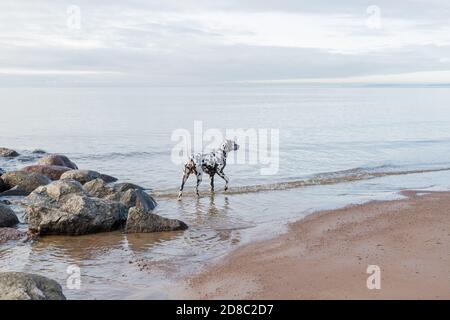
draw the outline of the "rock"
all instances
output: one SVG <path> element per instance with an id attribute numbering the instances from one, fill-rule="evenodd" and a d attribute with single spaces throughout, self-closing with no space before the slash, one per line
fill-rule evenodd
<path id="1" fill-rule="evenodd" d="M 32 154 L 46 154 L 46 151 L 45 151 L 41 149 L 36 149 L 32 151 Z"/>
<path id="2" fill-rule="evenodd" d="M 19 223 L 19 221 L 14 211 L 7 206 L 1 203 L 0 204 L 0 227 L 12 227 Z"/>
<path id="3" fill-rule="evenodd" d="M 62 179 L 68 179 L 75 180 L 81 183 L 82 184 L 84 184 L 95 179 L 100 178 L 100 173 L 90 170 L 71 170 L 61 174 L 63 175 L 59 178 Z"/>
<path id="4" fill-rule="evenodd" d="M 60 199 L 64 196 L 70 194 L 83 194 L 84 192 L 83 187 L 78 181 L 72 180 L 59 180 L 61 181 L 56 181 L 44 187 L 46 192 L 48 196 L 56 200 Z"/>
<path id="5" fill-rule="evenodd" d="M 107 183 L 109 183 L 116 182 L 118 179 L 112 176 L 105 174 L 100 174 L 100 179 L 101 179 Z"/>
<path id="6" fill-rule="evenodd" d="M 39 165 L 53 165 L 67 167 L 71 169 L 78 169 L 77 165 L 71 161 L 67 156 L 61 155 L 53 154 L 55 155 L 48 155 L 40 159 L 37 163 Z"/>
<path id="7" fill-rule="evenodd" d="M 40 186 L 49 184 L 51 181 L 49 178 L 39 173 L 31 173 L 20 171 L 14 171 L 4 174 L 1 178 L 9 189 L 16 187 L 18 191 L 22 190 L 25 194 L 29 194 L 35 189 Z"/>
<path id="8" fill-rule="evenodd" d="M 64 172 L 72 170 L 71 168 L 61 166 L 51 165 L 33 165 L 22 168 L 21 171 L 28 172 L 38 173 L 42 174 L 46 176 L 52 180 L 59 180 L 61 176 Z"/>
<path id="9" fill-rule="evenodd" d="M 79 235 L 91 233 L 116 230 L 125 224 L 127 217 L 127 209 L 124 205 L 117 201 L 102 199 L 95 197 L 89 197 L 86 189 L 90 192 L 104 192 L 108 188 L 102 180 L 98 179 L 86 184 L 84 188 L 78 181 L 63 179 L 38 188 L 26 198 L 23 203 L 26 207 L 25 217 L 27 217 L 30 231 L 42 235 L 50 234 L 59 235 Z"/>
<path id="10" fill-rule="evenodd" d="M 165 218 L 160 216 L 135 207 L 129 209 L 128 218 L 126 224 L 126 232 L 131 233 L 145 233 L 152 232 L 169 231 L 184 230 L 189 227 L 183 222 L 179 220 L 175 219 L 171 219 Z"/>
<path id="11" fill-rule="evenodd" d="M 99 178 L 88 182 L 84 185 L 84 189 L 87 194 L 92 197 L 103 198 L 113 193 L 113 189 L 107 186 L 104 180 L 103 180 Z"/>
<path id="12" fill-rule="evenodd" d="M 141 190 L 131 190 L 131 189 L 124 192 L 120 198 L 120 202 L 124 204 L 127 208 L 136 207 L 143 210 L 148 211 L 153 210 L 157 205 L 156 201 L 149 195 L 145 192 Z"/>
<path id="13" fill-rule="evenodd" d="M 46 202 L 42 200 L 36 203 L 32 203 L 27 207 L 26 214 L 28 218 L 29 228 L 30 231 L 41 235 L 51 234 L 58 235 L 78 235 L 115 230 L 123 226 L 127 218 L 127 209 L 122 203 L 96 198 L 91 198 L 85 195 L 70 194 L 55 202 L 50 199 Z"/>
<path id="14" fill-rule="evenodd" d="M 0 300 L 66 300 L 61 287 L 57 282 L 48 278 L 38 275 L 19 272 L 2 272 L 0 275 Z"/>
<path id="15" fill-rule="evenodd" d="M 22 189 L 18 186 L 12 188 L 1 193 L 0 192 L 0 196 L 25 196 L 29 195 L 29 192 Z"/>
<path id="16" fill-rule="evenodd" d="M 83 184 L 96 179 L 101 179 L 107 183 L 117 181 L 117 178 L 107 175 L 91 170 L 71 170 L 66 172 L 61 175 L 60 179 L 70 179 L 78 181 Z"/>
<path id="17" fill-rule="evenodd" d="M 9 189 L 8 187 L 1 178 L 0 176 L 0 193 L 1 193 Z"/>
<path id="18" fill-rule="evenodd" d="M 5 172 L 1 167 L 0 170 L 0 176 L 2 176 Z"/>
<path id="19" fill-rule="evenodd" d="M 11 149 L 0 147 L 0 156 L 3 157 L 7 157 L 12 158 L 10 157 L 15 157 L 19 156 L 19 153 Z"/>
<path id="20" fill-rule="evenodd" d="M 8 200 L 4 199 L 0 199 L 0 204 L 9 205 L 11 205 L 11 202 Z"/>
<path id="21" fill-rule="evenodd" d="M 148 194 L 142 190 L 136 189 L 129 189 L 124 192 L 120 192 L 112 194 L 106 197 L 106 199 L 115 201 L 119 201 L 125 205 L 129 209 L 132 207 L 137 207 L 147 211 L 153 210 L 157 205 L 156 201 Z"/>
<path id="22" fill-rule="evenodd" d="M 65 197 L 71 194 L 81 195 L 85 195 L 82 185 L 78 182 L 73 180 L 61 180 L 59 181 L 55 181 L 48 185 L 39 187 L 36 189 L 21 202 L 22 205 L 26 207 L 34 206 L 35 207 L 44 207 L 58 209 L 60 206 L 60 200 Z M 21 218 L 28 223 L 28 210 L 27 209 Z"/>
<path id="23" fill-rule="evenodd" d="M 23 231 L 18 230 L 14 228 L 4 227 L 6 228 L 0 228 L 0 244 L 12 240 L 23 240 L 27 238 L 27 233 Z"/>
<path id="24" fill-rule="evenodd" d="M 143 187 L 130 183 L 126 182 L 124 183 L 118 183 L 113 185 L 113 188 L 114 192 L 118 193 L 119 192 L 124 192 L 130 189 L 145 190 Z"/>

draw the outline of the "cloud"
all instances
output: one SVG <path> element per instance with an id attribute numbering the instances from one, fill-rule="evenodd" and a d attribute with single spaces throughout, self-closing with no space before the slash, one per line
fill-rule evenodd
<path id="1" fill-rule="evenodd" d="M 336 2 L 322 1 L 265 1 L 247 0 L 213 1 L 209 0 L 119 1 L 57 1 L 44 0 L 29 2 L 5 0 L 0 5 L 0 85 L 64 84 L 135 85 L 228 83 L 239 81 L 355 77 L 446 70 L 450 69 L 448 57 L 450 52 L 450 5 L 445 1 L 430 0 L 398 1 L 377 1 L 380 17 L 367 9 L 371 2 L 350 0 Z M 68 6 L 75 4 L 80 8 L 79 28 L 70 28 L 71 12 L 67 11 Z M 373 25 L 373 18 L 380 19 Z"/>

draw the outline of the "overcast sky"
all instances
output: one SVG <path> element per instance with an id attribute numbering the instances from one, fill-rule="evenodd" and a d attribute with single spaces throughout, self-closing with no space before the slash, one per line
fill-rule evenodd
<path id="1" fill-rule="evenodd" d="M 327 1 L 281 0 L 145 0 L 49 1 L 0 0 L 0 85 L 180 85 L 255 82 L 405 82 L 450 83 L 450 1 L 426 0 L 393 1 L 389 0 L 370 1 L 358 0 Z"/>

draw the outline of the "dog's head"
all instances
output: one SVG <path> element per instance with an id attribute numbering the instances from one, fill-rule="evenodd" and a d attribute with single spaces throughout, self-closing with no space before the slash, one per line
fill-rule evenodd
<path id="1" fill-rule="evenodd" d="M 236 140 L 230 140 L 228 139 L 224 141 L 221 147 L 222 147 L 223 150 L 227 152 L 233 151 L 237 151 L 239 149 L 239 145 L 236 142 Z"/>

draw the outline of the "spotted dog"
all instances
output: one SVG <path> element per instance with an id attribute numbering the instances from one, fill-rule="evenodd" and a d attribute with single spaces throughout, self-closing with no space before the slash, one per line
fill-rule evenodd
<path id="1" fill-rule="evenodd" d="M 233 140 L 225 140 L 222 144 L 219 149 L 206 154 L 199 153 L 191 156 L 184 166 L 182 181 L 178 197 L 179 201 L 181 199 L 184 186 L 191 173 L 195 174 L 197 178 L 196 189 L 197 196 L 199 196 L 199 186 L 202 181 L 203 172 L 210 176 L 210 181 L 211 191 L 214 192 L 214 179 L 215 173 L 225 181 L 225 192 L 228 188 L 228 184 L 229 180 L 223 171 L 225 169 L 226 165 L 227 156 L 229 152 L 239 150 L 239 145 Z"/>

